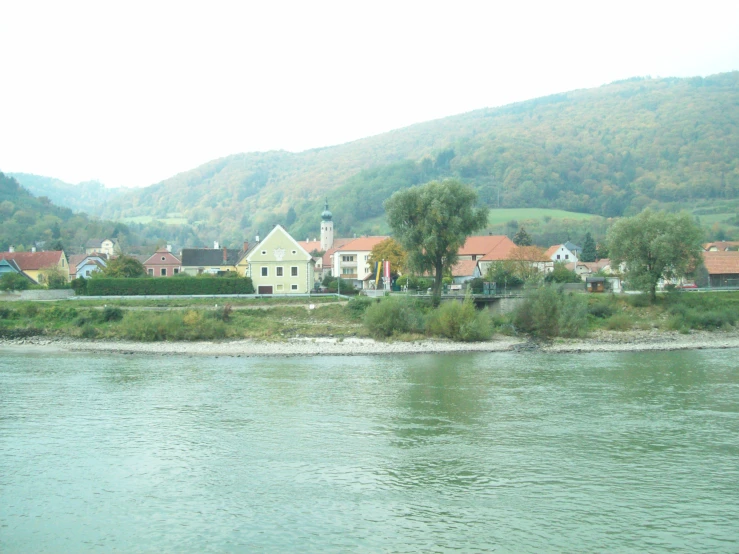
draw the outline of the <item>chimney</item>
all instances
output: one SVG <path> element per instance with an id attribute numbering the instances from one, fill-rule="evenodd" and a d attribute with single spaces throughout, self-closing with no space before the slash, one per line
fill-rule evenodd
<path id="1" fill-rule="evenodd" d="M 10 246 L 9 247 L 9 253 L 14 253 L 15 251 L 15 249 L 13 245 L 12 245 Z"/>
<path id="2" fill-rule="evenodd" d="M 255 238 L 255 240 L 258 244 L 260 242 L 259 231 L 257 230 Z"/>
<path id="3" fill-rule="evenodd" d="M 166 247 L 167 252 L 170 252 L 170 254 L 172 250 L 172 246 L 171 244 L 167 244 Z"/>
<path id="4" fill-rule="evenodd" d="M 248 241 L 244 241 L 243 246 L 243 252 L 247 252 L 248 251 L 248 247 L 249 245 Z"/>
<path id="5" fill-rule="evenodd" d="M 31 252 L 34 253 L 36 252 L 36 248 L 34 245 L 31 249 Z"/>
<path id="6" fill-rule="evenodd" d="M 214 245 L 213 248 L 215 249 L 219 249 L 219 243 L 218 241 L 214 241 Z"/>
<path id="7" fill-rule="evenodd" d="M 222 250 L 223 252 L 223 264 L 226 265 L 227 263 L 227 248 L 225 247 L 224 246 Z"/>

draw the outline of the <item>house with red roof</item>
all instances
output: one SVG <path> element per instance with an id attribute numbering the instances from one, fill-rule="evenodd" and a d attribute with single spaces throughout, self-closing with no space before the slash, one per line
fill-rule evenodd
<path id="1" fill-rule="evenodd" d="M 69 257 L 69 272 L 70 280 L 80 277 L 85 278 L 89 278 L 93 272 L 102 270 L 107 264 L 107 255 L 100 253 L 84 254 L 73 255 Z"/>
<path id="2" fill-rule="evenodd" d="M 178 274 L 182 268 L 181 260 L 171 252 L 171 246 L 161 247 L 151 256 L 144 261 L 143 264 L 149 276 L 156 277 L 170 277 Z"/>
<path id="3" fill-rule="evenodd" d="M 12 260 L 20 270 L 38 284 L 45 284 L 46 280 L 45 276 L 48 271 L 57 268 L 68 277 L 69 273 L 69 266 L 67 258 L 63 251 L 21 252 L 15 252 L 11 246 L 10 252 L 0 252 L 0 260 Z"/>
<path id="4" fill-rule="evenodd" d="M 331 264 L 332 275 L 339 276 L 345 280 L 350 280 L 355 288 L 362 288 L 368 276 L 372 275 L 372 269 L 370 268 L 369 259 L 372 249 L 378 244 L 388 238 L 388 236 L 373 236 L 369 237 L 362 237 L 349 240 L 341 246 L 332 248 L 329 256 Z"/>
<path id="5" fill-rule="evenodd" d="M 709 276 L 709 282 L 711 287 L 739 287 L 739 251 L 707 251 L 702 253 L 704 264 Z"/>

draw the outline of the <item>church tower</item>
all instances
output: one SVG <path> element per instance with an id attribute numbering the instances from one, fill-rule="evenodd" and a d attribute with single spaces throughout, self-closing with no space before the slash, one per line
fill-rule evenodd
<path id="1" fill-rule="evenodd" d="M 334 231 L 333 227 L 332 214 L 328 206 L 328 201 L 326 198 L 325 208 L 321 215 L 321 250 L 325 252 L 329 250 L 333 246 L 334 238 Z"/>

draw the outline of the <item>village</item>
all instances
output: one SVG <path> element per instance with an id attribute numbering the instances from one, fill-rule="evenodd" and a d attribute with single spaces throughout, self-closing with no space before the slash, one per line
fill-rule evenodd
<path id="1" fill-rule="evenodd" d="M 250 277 L 257 295 L 306 294 L 325 290 L 321 284 L 328 278 L 337 278 L 352 289 L 343 292 L 390 290 L 393 284 L 391 275 L 402 276 L 402 270 L 371 263 L 372 251 L 391 236 L 336 237 L 332 213 L 327 200 L 320 218 L 320 238 L 297 240 L 280 225 L 276 225 L 264 238 L 256 237 L 237 248 L 229 248 L 215 242 L 211 248 L 184 248 L 176 254 L 168 244 L 148 256 L 133 256 L 141 262 L 148 276 L 154 278 L 207 275 Z M 523 274 L 546 276 L 559 267 L 579 276 L 582 287 L 573 282 L 568 289 L 592 292 L 622 292 L 623 267 L 612 267 L 609 258 L 582 261 L 583 248 L 569 241 L 544 249 L 527 245 L 517 245 L 506 235 L 481 235 L 468 237 L 458 252 L 458 259 L 451 269 L 445 293 L 460 293 L 471 280 L 485 278 L 495 263 L 506 263 L 525 268 Z M 50 286 L 50 274 L 61 275 L 68 283 L 80 278 L 88 279 L 105 268 L 109 261 L 123 254 L 115 238 L 90 239 L 85 245 L 85 252 L 68 256 L 62 250 L 18 252 L 11 246 L 8 252 L 0 252 L 0 276 L 13 273 L 23 277 L 31 285 Z M 705 270 L 703 282 L 681 280 L 671 283 L 660 282 L 661 288 L 669 284 L 689 291 L 699 288 L 729 288 L 739 286 L 739 241 L 720 241 L 703 244 L 702 257 Z M 500 282 L 484 289 L 486 293 L 502 293 L 508 289 L 508 283 Z"/>

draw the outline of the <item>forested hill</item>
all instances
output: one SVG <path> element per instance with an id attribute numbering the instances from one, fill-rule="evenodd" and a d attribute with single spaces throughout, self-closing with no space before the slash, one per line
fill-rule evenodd
<path id="1" fill-rule="evenodd" d="M 0 172 L 0 251 L 7 251 L 10 246 L 14 246 L 18 251 L 29 250 L 34 246 L 47 250 L 63 249 L 69 254 L 84 252 L 84 245 L 90 238 L 117 238 L 126 253 L 148 253 L 152 251 L 149 245 L 162 244 L 167 240 L 174 238 L 183 244 L 188 241 L 198 240 L 190 235 L 190 231 L 175 227 L 168 227 L 153 225 L 136 225 L 132 228 L 122 223 L 91 218 L 86 213 L 74 213 L 71 209 L 55 205 L 48 197 L 36 197 L 19 184 L 17 180 Z"/>
<path id="2" fill-rule="evenodd" d="M 76 184 L 71 184 L 55 178 L 23 173 L 8 173 L 7 176 L 15 178 L 21 186 L 37 197 L 46 196 L 56 205 L 72 209 L 77 212 L 100 213 L 104 208 L 106 204 L 112 201 L 121 194 L 124 189 L 116 188 L 107 188 L 102 184 L 96 181 L 89 181 Z"/>
<path id="3" fill-rule="evenodd" d="M 340 234 L 370 232 L 382 225 L 382 202 L 397 190 L 435 178 L 456 177 L 475 186 L 484 202 L 492 207 L 548 207 L 611 216 L 634 213 L 652 204 L 725 201 L 739 198 L 739 71 L 705 78 L 669 79 L 636 78 L 591 89 L 574 91 L 493 109 L 484 109 L 413 126 L 342 145 L 299 153 L 277 152 L 241 154 L 216 160 L 150 187 L 129 193 L 107 207 L 106 216 L 186 217 L 202 235 L 236 243 L 258 228 L 266 229 L 281 221 L 299 238 L 316 235 L 323 197 L 328 196 Z"/>

